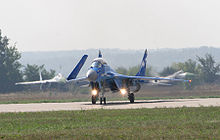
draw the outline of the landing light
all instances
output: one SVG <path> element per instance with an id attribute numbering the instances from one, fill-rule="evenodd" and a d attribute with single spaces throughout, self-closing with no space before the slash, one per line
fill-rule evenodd
<path id="1" fill-rule="evenodd" d="M 127 93 L 126 89 L 120 89 L 121 94 L 124 95 Z"/>
<path id="2" fill-rule="evenodd" d="M 93 89 L 95 90 L 92 90 L 91 94 L 92 92 L 92 95 L 95 95 L 93 96 L 97 95 L 98 91 L 97 93 L 97 90 Z"/>

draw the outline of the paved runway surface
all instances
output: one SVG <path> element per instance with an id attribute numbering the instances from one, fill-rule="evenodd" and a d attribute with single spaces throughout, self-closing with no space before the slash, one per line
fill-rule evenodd
<path id="1" fill-rule="evenodd" d="M 0 107 L 0 112 L 29 112 L 48 111 L 69 110 L 79 110 L 100 109 L 126 109 L 147 108 L 161 108 L 165 107 L 167 108 L 184 107 L 182 106 L 189 107 L 212 106 L 220 106 L 220 98 L 208 98 L 204 99 L 176 99 L 156 100 L 136 100 L 135 103 L 131 104 L 127 101 L 110 101 L 105 105 L 101 105 L 97 104 L 92 106 L 91 102 L 81 102 L 61 103 L 42 103 L 22 104 L 1 104 Z"/>

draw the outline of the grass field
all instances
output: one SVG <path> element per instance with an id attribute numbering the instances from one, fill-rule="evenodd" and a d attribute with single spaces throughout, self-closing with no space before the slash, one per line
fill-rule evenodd
<path id="1" fill-rule="evenodd" d="M 107 110 L 73 111 L 44 112 L 28 113 L 0 113 L 0 139 L 136 139 L 201 139 L 220 139 L 220 107 L 200 107 L 198 108 L 174 108 L 172 109 L 166 108 L 126 110 Z"/>

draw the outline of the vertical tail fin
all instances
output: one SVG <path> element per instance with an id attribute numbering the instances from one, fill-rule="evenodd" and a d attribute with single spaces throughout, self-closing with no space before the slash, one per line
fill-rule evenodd
<path id="1" fill-rule="evenodd" d="M 75 79 L 81 69 L 85 62 L 88 56 L 89 55 L 84 55 L 76 66 L 73 70 L 69 75 L 67 78 L 67 80 L 70 80 Z"/>
<path id="2" fill-rule="evenodd" d="M 147 49 L 146 49 L 143 57 L 139 71 L 136 75 L 137 76 L 145 76 L 146 71 L 146 67 L 147 53 Z"/>
<path id="3" fill-rule="evenodd" d="M 100 49 L 99 52 L 98 58 L 102 58 L 102 55 Z"/>
<path id="4" fill-rule="evenodd" d="M 40 68 L 39 73 L 40 81 L 42 81 L 42 70 Z M 42 90 L 42 88 L 43 84 L 40 84 L 40 90 Z"/>
<path id="5" fill-rule="evenodd" d="M 39 73 L 40 81 L 42 81 L 42 77 L 41 70 L 39 70 Z"/>
<path id="6" fill-rule="evenodd" d="M 172 78 L 176 79 L 176 77 L 182 73 L 184 73 L 184 71 L 182 70 L 180 70 L 171 75 L 167 76 L 168 78 Z"/>

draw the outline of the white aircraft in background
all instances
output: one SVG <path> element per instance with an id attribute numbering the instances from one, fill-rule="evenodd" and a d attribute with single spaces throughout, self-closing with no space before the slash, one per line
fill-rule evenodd
<path id="1" fill-rule="evenodd" d="M 15 83 L 15 85 L 38 85 L 38 84 L 40 85 L 40 89 L 42 89 L 42 85 L 45 84 L 60 83 L 66 83 L 67 81 L 65 77 L 63 77 L 61 73 L 60 73 L 53 78 L 51 79 L 46 80 L 42 80 L 42 77 L 41 72 L 39 72 L 40 80 L 38 81 L 21 82 Z M 71 73 L 72 77 L 75 78 L 76 78 L 76 77 L 84 64 L 88 56 L 89 55 L 84 55 L 76 66 Z"/>
<path id="2" fill-rule="evenodd" d="M 42 80 L 42 76 L 40 72 L 40 80 L 38 81 L 22 82 L 15 83 L 15 85 L 30 85 L 39 84 L 54 83 L 65 83 L 66 82 L 66 78 L 61 75 L 63 74 L 60 73 L 53 78 L 51 79 L 46 80 Z"/>
<path id="3" fill-rule="evenodd" d="M 164 77 L 163 78 L 178 79 L 183 79 L 188 75 L 192 75 L 194 74 L 187 72 L 182 71 L 184 70 L 180 70 L 171 75 Z M 153 80 L 149 82 L 153 85 L 170 86 L 174 84 L 174 82 L 173 81 L 165 80 L 159 80 L 161 81 L 155 80 Z M 191 83 L 191 80 L 190 81 Z"/>

